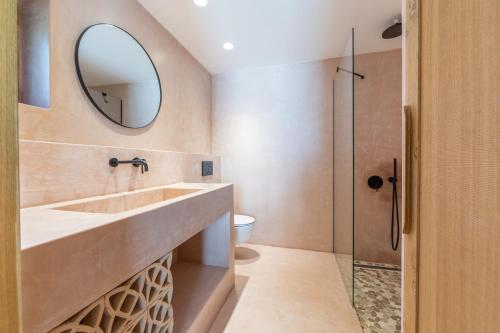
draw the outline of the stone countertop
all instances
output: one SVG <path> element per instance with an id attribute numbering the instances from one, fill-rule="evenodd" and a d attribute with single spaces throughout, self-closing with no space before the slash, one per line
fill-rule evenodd
<path id="1" fill-rule="evenodd" d="M 231 184 L 216 183 L 177 183 L 171 185 L 148 188 L 134 191 L 112 194 L 56 203 L 52 204 L 21 209 L 20 223 L 21 229 L 20 235 L 21 241 L 21 251 L 66 237 L 87 231 L 126 219 L 146 212 L 151 211 L 191 198 L 203 195 L 225 187 L 231 186 Z M 70 205 L 80 204 L 92 201 L 121 196 L 125 194 L 140 193 L 162 188 L 183 189 L 194 189 L 198 191 L 162 201 L 118 213 L 94 213 L 63 210 L 58 210 L 58 208 Z"/>
<path id="2" fill-rule="evenodd" d="M 59 203 L 23 209 L 21 211 L 21 271 L 24 323 L 24 333 L 47 332 L 87 305 L 94 301 L 159 258 L 218 221 L 222 218 L 224 227 L 218 228 L 215 243 L 225 248 L 230 248 L 233 207 L 233 184 L 215 184 L 211 183 L 193 184 L 178 183 L 171 185 Z M 163 188 L 182 189 L 194 189 L 198 191 L 180 195 L 174 198 L 165 200 L 117 213 L 98 213 L 64 210 L 70 204 L 72 209 L 77 205 L 114 197 L 129 193 L 134 194 Z M 226 258 L 233 258 L 229 250 Z M 76 208 L 89 207 L 82 204 Z M 137 204 L 134 200 L 139 197 L 133 197 L 132 203 Z M 228 260 L 228 268 L 232 263 Z"/>

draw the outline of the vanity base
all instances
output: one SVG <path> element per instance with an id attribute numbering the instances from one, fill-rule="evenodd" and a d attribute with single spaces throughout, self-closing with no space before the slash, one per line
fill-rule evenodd
<path id="1" fill-rule="evenodd" d="M 232 268 L 230 269 L 187 262 L 178 262 L 172 266 L 172 272 L 175 283 L 175 290 L 172 303 L 175 313 L 175 333 L 192 333 L 207 332 L 225 301 L 228 295 L 234 286 L 234 272 Z"/>
<path id="2" fill-rule="evenodd" d="M 171 268 L 172 258 L 172 253 L 170 252 L 124 283 L 109 292 L 90 305 L 86 307 L 64 323 L 49 332 L 54 333 L 83 332 L 108 333 L 143 333 L 150 332 L 173 333 L 173 311 L 171 306 L 173 287 Z"/>
<path id="3" fill-rule="evenodd" d="M 232 186 L 227 184 L 175 184 L 159 188 L 179 189 L 196 189 L 197 191 L 128 211 L 116 213 L 99 213 L 59 210 L 74 204 L 85 203 L 114 198 L 121 195 L 111 195 L 25 209 L 21 211 L 21 225 L 25 247 L 21 250 L 24 326 L 24 333 L 47 332 L 59 326 L 80 311 L 143 270 L 160 257 L 179 247 L 180 262 L 191 262 L 233 270 L 233 245 L 231 235 L 233 200 Z M 151 192 L 156 189 L 146 189 L 123 194 L 128 197 L 144 192 Z"/>

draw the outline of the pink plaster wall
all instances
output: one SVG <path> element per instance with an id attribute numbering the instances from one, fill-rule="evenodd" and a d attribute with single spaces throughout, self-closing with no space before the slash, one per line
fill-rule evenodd
<path id="1" fill-rule="evenodd" d="M 222 156 L 222 181 L 234 183 L 235 212 L 257 217 L 251 241 L 259 244 L 324 251 L 332 251 L 333 241 L 332 211 L 333 175 L 332 137 L 333 81 L 337 60 L 311 62 L 250 69 L 215 76 L 213 80 L 213 152 Z"/>
<path id="2" fill-rule="evenodd" d="M 20 139 L 146 149 L 157 149 L 206 154 L 212 152 L 222 155 L 222 180 L 235 183 L 236 211 L 256 216 L 257 222 L 252 242 L 273 245 L 327 251 L 333 250 L 332 204 L 333 160 L 332 91 L 337 59 L 307 63 L 244 70 L 211 78 L 209 73 L 135 0 L 51 0 L 50 14 L 51 88 L 51 108 L 20 107 Z M 367 79 L 357 84 L 356 91 L 357 123 L 357 169 L 356 252 L 358 259 L 386 262 L 398 262 L 400 253 L 392 253 L 389 242 L 390 204 L 390 187 L 386 185 L 381 191 L 374 193 L 366 187 L 366 178 L 371 174 L 379 174 L 386 180 L 391 171 L 390 164 L 394 156 L 401 160 L 400 121 L 401 91 L 401 50 L 357 56 L 356 69 L 367 75 Z M 160 75 L 164 97 L 160 113 L 154 124 L 139 130 L 123 128 L 111 122 L 94 109 L 80 88 L 74 67 L 74 45 L 84 27 L 100 22 L 108 22 L 124 28 L 137 38 L 151 55 Z"/>
<path id="3" fill-rule="evenodd" d="M 390 231 L 392 195 L 392 184 L 387 181 L 393 172 L 393 158 L 398 158 L 398 178 L 401 180 L 402 146 L 402 128 L 401 124 L 402 94 L 402 55 L 400 49 L 389 51 L 355 56 L 355 63 L 356 71 L 365 75 L 365 80 L 356 79 L 355 84 L 355 207 L 354 250 L 355 259 L 373 262 L 400 264 L 401 256 L 400 248 L 395 252 L 391 250 Z M 384 179 L 384 186 L 377 192 L 368 187 L 367 180 L 372 175 L 378 175 Z M 398 194 L 399 206 L 401 210 L 401 181 L 398 184 Z"/>
<path id="4" fill-rule="evenodd" d="M 324 251 L 333 251 L 333 82 L 339 58 L 322 61 L 250 69 L 214 76 L 213 81 L 213 152 L 222 156 L 222 179 L 235 185 L 235 212 L 256 216 L 257 220 L 251 242 L 270 245 Z M 387 182 L 381 191 L 374 193 L 365 185 L 368 175 L 375 173 L 387 179 L 392 172 L 391 165 L 393 156 L 401 160 L 401 50 L 383 52 L 356 56 L 356 69 L 367 76 L 365 81 L 356 80 L 356 119 L 357 123 L 356 142 L 356 193 L 356 217 L 357 221 L 356 244 L 357 259 L 396 263 L 399 259 L 399 252 L 391 253 L 389 236 L 391 192 Z M 352 211 L 348 218 L 335 221 L 342 230 L 352 230 Z M 340 207 L 352 204 L 352 192 L 345 191 L 346 195 L 338 197 Z M 350 148 L 348 153 L 340 155 L 339 165 L 349 165 L 352 152 Z M 352 246 L 352 234 L 343 235 L 341 231 L 334 237 L 351 237 L 345 244 Z M 346 183 L 352 190 L 352 179 Z"/>
<path id="5" fill-rule="evenodd" d="M 147 149 L 156 149 L 196 153 L 211 153 L 211 76 L 168 31 L 162 26 L 135 0 L 50 0 L 50 48 L 51 104 L 49 109 L 22 107 L 19 112 L 20 139 Z M 74 49 L 78 37 L 83 30 L 90 25 L 105 22 L 122 27 L 138 39 L 150 55 L 159 73 L 163 90 L 163 99 L 160 113 L 154 123 L 144 129 L 130 129 L 119 126 L 111 122 L 99 113 L 88 100 L 80 86 L 74 65 Z"/>

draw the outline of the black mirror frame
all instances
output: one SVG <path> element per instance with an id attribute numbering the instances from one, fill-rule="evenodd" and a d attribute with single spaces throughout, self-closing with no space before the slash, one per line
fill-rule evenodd
<path id="1" fill-rule="evenodd" d="M 108 119 L 114 123 L 118 125 L 126 128 L 135 129 L 139 129 L 144 128 L 149 126 L 156 120 L 161 109 L 163 95 L 160 77 L 156 68 L 156 67 L 149 54 L 143 46 L 134 36 L 124 29 L 118 26 L 112 24 L 106 23 L 98 23 L 89 26 L 82 31 L 76 42 L 74 58 L 75 60 L 75 66 L 80 85 L 83 89 L 87 97 L 98 111 Z M 154 118 L 144 126 L 136 127 L 127 126 L 118 122 L 114 120 L 105 113 L 97 104 L 92 97 L 84 82 L 83 78 L 79 64 L 79 49 L 81 41 L 86 32 L 90 29 L 94 27 L 100 25 L 105 25 L 114 27 L 124 32 L 128 35 L 142 48 L 149 60 L 154 69 L 159 87 L 160 93 L 160 99 L 158 109 L 156 113 Z"/>

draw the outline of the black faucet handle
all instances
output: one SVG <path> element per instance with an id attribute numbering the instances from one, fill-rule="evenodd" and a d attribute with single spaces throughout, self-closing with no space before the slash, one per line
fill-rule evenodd
<path id="1" fill-rule="evenodd" d="M 119 160 L 116 158 L 111 158 L 109 161 L 109 165 L 112 167 L 117 167 L 119 164 Z"/>

